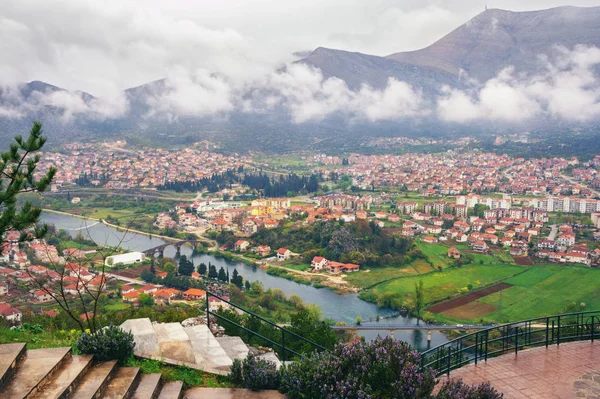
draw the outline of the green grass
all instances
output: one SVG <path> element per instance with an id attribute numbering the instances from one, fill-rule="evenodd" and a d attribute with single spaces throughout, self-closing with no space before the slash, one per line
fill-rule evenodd
<path id="1" fill-rule="evenodd" d="M 344 276 L 346 281 L 355 286 L 361 288 L 370 287 L 385 281 L 410 276 L 416 274 L 416 271 L 411 267 L 407 267 L 410 265 L 405 265 L 401 267 L 395 267 L 375 268 L 354 273 L 350 273 Z"/>
<path id="2" fill-rule="evenodd" d="M 424 285 L 426 302 L 429 303 L 449 297 L 468 290 L 467 287 L 470 283 L 473 289 L 480 287 L 486 286 L 498 281 L 522 272 L 525 268 L 524 267 L 509 265 L 497 265 L 493 266 L 485 265 L 472 265 L 459 268 L 446 269 L 440 272 L 435 272 L 420 276 L 415 276 L 397 279 L 379 284 L 372 289 L 378 293 L 392 293 L 396 296 L 408 298 L 413 295 L 415 283 L 422 278 Z"/>
<path id="3" fill-rule="evenodd" d="M 452 261 L 448 256 L 448 246 L 443 245 L 439 244 L 427 244 L 417 239 L 416 244 L 417 248 L 423 253 L 436 269 L 439 265 L 443 268 L 448 267 Z"/>
<path id="4" fill-rule="evenodd" d="M 305 271 L 310 269 L 310 265 L 309 264 L 299 263 L 301 264 L 295 263 L 290 263 L 286 264 L 280 265 L 286 268 L 298 271 Z"/>
<path id="5" fill-rule="evenodd" d="M 105 306 L 104 308 L 105 310 L 114 311 L 124 310 L 130 307 L 130 305 L 126 303 L 117 302 L 117 303 L 110 304 Z"/>
<path id="6" fill-rule="evenodd" d="M 585 303 L 583 310 L 595 310 L 600 309 L 600 270 L 588 268 L 549 265 L 532 267 L 524 273 L 505 282 L 515 285 L 501 293 L 496 293 L 480 299 L 479 302 L 498 306 L 498 310 L 487 315 L 488 319 L 507 321 L 514 321 L 562 313 L 569 310 L 571 306 Z"/>
<path id="7" fill-rule="evenodd" d="M 25 330 L 12 330 L 8 328 L 0 328 L 0 344 L 17 343 L 26 343 L 28 349 L 63 347 L 72 347 L 78 338 L 79 336 L 79 332 L 74 330 L 68 331 L 57 330 L 51 331 L 46 329 L 42 329 L 39 331 Z"/>
<path id="8" fill-rule="evenodd" d="M 170 381 L 175 380 L 184 382 L 184 389 L 191 387 L 212 387 L 225 388 L 234 387 L 229 378 L 230 377 L 211 374 L 202 371 L 180 366 L 174 366 L 155 360 L 132 358 L 127 362 L 126 366 L 133 367 L 139 367 L 144 374 L 161 373 L 164 380 Z"/>

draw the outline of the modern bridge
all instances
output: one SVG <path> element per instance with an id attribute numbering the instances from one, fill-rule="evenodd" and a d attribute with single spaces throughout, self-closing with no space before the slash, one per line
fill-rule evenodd
<path id="1" fill-rule="evenodd" d="M 360 323 L 362 324 L 340 325 L 331 326 L 332 329 L 339 330 L 384 330 L 388 331 L 411 330 L 435 331 L 448 330 L 482 330 L 494 327 L 494 325 L 480 325 L 462 324 L 450 325 L 428 324 L 425 323 L 421 324 L 394 324 L 372 323 Z"/>

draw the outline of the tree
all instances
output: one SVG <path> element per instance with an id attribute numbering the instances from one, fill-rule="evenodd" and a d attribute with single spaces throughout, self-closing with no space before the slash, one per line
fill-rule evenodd
<path id="1" fill-rule="evenodd" d="M 182 255 L 180 258 L 179 263 L 179 267 L 178 271 L 180 275 L 189 276 L 194 272 L 194 267 L 193 263 L 189 260 L 188 259 L 186 255 Z"/>
<path id="2" fill-rule="evenodd" d="M 171 262 L 166 262 L 163 267 L 163 270 L 167 272 L 168 273 L 174 273 L 176 269 L 174 264 Z"/>
<path id="3" fill-rule="evenodd" d="M 153 273 L 148 270 L 144 269 L 141 273 L 140 276 L 142 279 L 143 280 L 147 282 L 151 282 L 154 280 L 155 276 Z"/>
<path id="4" fill-rule="evenodd" d="M 219 270 L 218 275 L 218 280 L 222 281 L 223 282 L 227 282 L 227 275 L 224 268 L 222 266 Z"/>
<path id="5" fill-rule="evenodd" d="M 218 275 L 218 273 L 215 265 L 210 264 L 209 267 L 208 277 L 212 279 L 217 279 Z"/>
<path id="6" fill-rule="evenodd" d="M 9 150 L 0 154 L 0 236 L 3 236 L 6 231 L 11 230 L 21 231 L 34 225 L 39 219 L 41 212 L 41 208 L 35 207 L 28 201 L 24 203 L 20 210 L 17 210 L 17 197 L 20 193 L 33 191 L 44 192 L 49 186 L 56 172 L 56 168 L 53 167 L 37 181 L 33 176 L 40 158 L 38 154 L 31 156 L 40 151 L 47 140 L 42 134 L 42 126 L 41 122 L 35 122 L 26 141 L 20 136 L 14 137 L 15 143 L 11 144 Z M 43 236 L 47 232 L 47 227 L 37 227 L 34 232 L 34 236 L 38 238 Z M 20 237 L 24 240 L 29 237 L 24 234 Z"/>
<path id="7" fill-rule="evenodd" d="M 154 305 L 154 301 L 153 297 L 148 294 L 143 293 L 138 296 L 138 300 L 141 305 L 145 307 L 150 307 Z"/>
<path id="8" fill-rule="evenodd" d="M 246 290 L 250 290 L 251 289 L 251 285 L 249 281 L 247 279 L 245 282 L 245 288 Z"/>
<path id="9" fill-rule="evenodd" d="M 425 303 L 424 286 L 423 280 L 421 278 L 419 281 L 415 283 L 415 299 L 414 308 L 415 314 L 417 318 L 417 324 L 419 324 L 419 320 L 421 311 Z"/>
<path id="10" fill-rule="evenodd" d="M 234 269 L 232 276 L 231 283 L 238 287 L 240 289 L 242 289 L 243 285 L 243 277 L 238 274 L 237 269 Z"/>
<path id="11" fill-rule="evenodd" d="M 207 268 L 206 264 L 202 263 L 200 263 L 197 269 L 197 272 L 202 275 L 206 275 L 207 272 Z"/>

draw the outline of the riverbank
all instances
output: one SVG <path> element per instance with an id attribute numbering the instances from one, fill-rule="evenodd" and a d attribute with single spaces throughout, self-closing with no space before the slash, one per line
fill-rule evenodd
<path id="1" fill-rule="evenodd" d="M 98 222 L 102 222 L 102 220 L 97 218 L 93 218 L 91 217 L 74 214 L 62 211 L 58 211 L 50 209 L 44 208 L 43 207 L 42 211 L 61 215 L 79 218 L 79 219 L 90 220 Z"/>

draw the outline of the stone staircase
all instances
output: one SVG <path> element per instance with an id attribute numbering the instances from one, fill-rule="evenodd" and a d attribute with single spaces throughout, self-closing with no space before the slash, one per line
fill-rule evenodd
<path id="1" fill-rule="evenodd" d="M 85 355 L 72 355 L 71 348 L 57 348 L 26 350 L 25 343 L 0 345 L 0 399 L 55 399 L 62 398 L 85 399 L 179 399 L 183 397 L 181 381 L 162 383 L 160 374 L 150 374 L 142 375 L 138 367 L 118 367 L 115 361 L 107 362 L 94 362 L 93 356 Z"/>
<path id="2" fill-rule="evenodd" d="M 121 328 L 132 333 L 134 337 L 135 344 L 134 354 L 139 357 L 163 361 L 168 364 L 185 366 L 214 374 L 227 375 L 230 371 L 234 359 L 245 359 L 251 349 L 238 337 L 215 337 L 208 327 L 203 324 L 185 326 L 179 323 L 153 323 L 147 318 L 128 320 L 122 324 Z M 281 364 L 274 352 L 267 352 L 258 356 L 274 362 L 279 368 Z"/>

